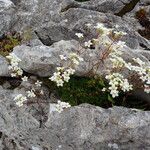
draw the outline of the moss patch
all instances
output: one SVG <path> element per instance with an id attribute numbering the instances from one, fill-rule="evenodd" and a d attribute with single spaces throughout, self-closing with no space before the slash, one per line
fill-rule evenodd
<path id="1" fill-rule="evenodd" d="M 72 76 L 68 83 L 65 83 L 63 87 L 60 87 L 58 88 L 55 83 L 51 82 L 48 78 L 38 78 L 42 80 L 44 85 L 46 85 L 49 89 L 50 93 L 54 93 L 55 94 L 57 98 L 59 98 L 63 101 L 68 102 L 73 106 L 78 105 L 83 103 L 87 103 L 105 108 L 108 108 L 114 106 L 112 105 L 121 106 L 132 108 L 135 108 L 145 110 L 150 110 L 150 106 L 147 102 L 138 99 L 133 96 L 132 97 L 132 93 L 127 93 L 127 95 L 126 95 L 122 93 L 119 94 L 120 96 L 114 99 L 112 98 L 108 92 L 101 92 L 102 88 L 109 84 L 106 83 L 106 82 L 99 78 L 96 79 L 87 77 L 82 77 Z"/>
<path id="2" fill-rule="evenodd" d="M 21 43 L 21 37 L 18 33 L 14 32 L 13 33 L 5 34 L 1 37 L 0 38 L 0 55 L 5 56 L 9 54 L 13 49 L 13 48 Z"/>
<path id="3" fill-rule="evenodd" d="M 104 87 L 104 83 L 103 80 L 99 79 L 90 78 L 86 77 L 77 77 L 73 76 L 68 83 L 65 83 L 63 87 L 57 89 L 58 94 L 64 101 L 68 102 L 72 105 L 78 105 L 83 103 L 87 103 L 92 104 L 98 106 L 104 107 L 108 107 L 112 106 L 113 100 L 109 95 L 110 94 L 106 93 L 105 94 L 100 90 Z"/>

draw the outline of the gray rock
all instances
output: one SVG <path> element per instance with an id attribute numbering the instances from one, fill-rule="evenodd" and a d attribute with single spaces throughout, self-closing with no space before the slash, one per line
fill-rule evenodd
<path id="1" fill-rule="evenodd" d="M 79 7 L 82 8 L 90 10 L 102 12 L 107 13 L 109 12 L 114 14 L 120 12 L 124 6 L 132 1 L 133 0 L 123 0 L 125 1 L 119 0 L 112 0 L 114 1 L 110 0 L 90 0 L 88 1 L 83 3 L 79 3 Z"/>
<path id="2" fill-rule="evenodd" d="M 85 40 L 92 39 L 90 38 L 96 37 L 97 33 L 93 29 L 97 22 L 104 23 L 105 26 L 113 28 L 116 24 L 120 25 L 119 30 L 127 32 L 127 34 L 123 40 L 125 41 L 130 48 L 135 49 L 139 48 L 141 44 L 145 45 L 148 48 L 150 48 L 150 42 L 144 38 L 140 36 L 136 30 L 138 28 L 135 28 L 135 24 L 131 24 L 134 23 L 129 21 L 132 19 L 118 17 L 109 13 L 103 13 L 80 8 L 71 8 L 66 11 L 60 14 L 59 16 L 60 20 L 54 23 L 55 22 L 49 22 L 48 24 L 44 24 L 41 26 L 36 28 L 36 32 L 38 37 L 42 40 L 44 44 L 49 45 L 57 41 L 64 40 L 68 40 L 73 39 L 77 40 L 77 38 L 74 33 L 80 32 L 84 33 L 85 37 Z M 89 31 L 86 26 L 87 22 L 92 24 L 92 27 Z"/>
<path id="3" fill-rule="evenodd" d="M 6 13 L 2 8 L 1 14 L 7 18 L 2 19 L 1 28 L 5 28 L 1 31 L 1 35 L 5 31 L 15 30 L 18 31 L 31 30 L 31 34 L 34 34 L 34 31 L 42 42 L 47 45 L 50 45 L 57 41 L 64 40 L 69 40 L 77 38 L 73 35 L 77 32 L 83 32 L 87 35 L 93 35 L 93 31 L 88 32 L 83 25 L 87 23 L 94 23 L 101 22 L 109 26 L 114 26 L 118 23 L 121 27 L 121 30 L 125 30 L 128 34 L 125 40 L 131 48 L 137 48 L 140 44 L 144 44 L 145 46 L 149 48 L 150 43 L 140 36 L 135 29 L 137 28 L 132 22 L 136 23 L 128 17 L 125 20 L 112 14 L 119 11 L 119 10 L 132 0 L 127 0 L 123 2 L 118 0 L 113 1 L 109 0 L 105 0 L 101 1 L 96 0 L 83 3 L 79 3 L 72 0 L 39 0 L 35 1 L 27 0 L 22 0 L 18 1 L 13 1 L 16 6 L 12 3 L 10 4 L 14 7 L 7 10 L 7 8 L 5 5 Z"/>
<path id="4" fill-rule="evenodd" d="M 42 128 L 39 128 L 39 122 L 36 118 L 34 113 L 25 106 L 23 108 L 19 108 L 14 104 L 13 97 L 16 91 L 8 90 L 4 90 L 1 86 L 0 91 L 0 136 L 1 134 L 0 148 L 11 150 L 23 150 L 36 149 L 43 150 L 48 149 L 48 150 L 52 149 L 73 150 L 71 149 L 80 150 L 87 150 L 110 149 L 114 148 L 123 149 L 135 149 L 139 150 L 144 149 L 149 149 L 150 145 L 150 111 L 142 111 L 134 109 L 130 109 L 121 107 L 116 107 L 105 109 L 98 107 L 86 104 L 84 104 L 64 110 L 62 113 L 50 113 L 49 118 Z M 29 109 L 33 110 L 33 106 Z M 37 109 L 39 107 L 35 106 Z"/>
<path id="5" fill-rule="evenodd" d="M 62 54 L 70 52 L 77 49 L 76 48 L 76 47 L 78 43 L 75 41 L 61 41 L 57 43 L 56 43 L 50 47 L 43 45 L 32 47 L 26 46 L 24 45 L 15 47 L 13 51 L 18 57 L 22 60 L 20 64 L 21 68 L 27 72 L 28 72 L 39 75 L 40 76 L 48 76 L 52 75 L 56 68 L 55 67 L 60 65 L 60 59 L 59 55 Z"/>
<path id="6" fill-rule="evenodd" d="M 8 66 L 9 64 L 5 58 L 6 57 L 4 57 L 0 55 L 0 76 L 10 76 L 10 71 L 9 73 Z"/>
<path id="7" fill-rule="evenodd" d="M 35 74 L 43 77 L 50 76 L 55 72 L 56 67 L 61 65 L 60 63 L 60 59 L 59 55 L 68 54 L 72 52 L 76 52 L 77 53 L 79 49 L 82 51 L 81 57 L 83 57 L 84 61 L 77 67 L 76 71 L 76 75 L 82 76 L 86 76 L 89 72 L 91 73 L 95 73 L 99 75 L 103 75 L 107 73 L 108 68 L 112 69 L 111 68 L 110 61 L 109 62 L 106 58 L 105 65 L 101 62 L 98 68 L 97 67 L 93 68 L 93 66 L 99 59 L 98 55 L 99 56 L 102 51 L 99 50 L 87 49 L 82 48 L 78 42 L 74 40 L 68 41 L 62 41 L 64 40 L 57 42 L 51 46 L 50 47 L 43 45 L 32 47 L 26 46 L 24 45 L 15 47 L 13 51 L 21 60 L 20 67 L 27 72 Z M 125 60 L 130 61 L 131 61 L 133 57 L 135 58 L 139 57 L 140 58 L 144 61 L 148 63 L 150 61 L 146 58 L 149 57 L 149 53 L 147 53 L 147 57 L 144 57 L 140 51 L 133 50 L 127 47 L 122 51 L 124 52 L 123 56 Z M 67 64 L 67 62 L 64 63 Z"/>
<path id="8" fill-rule="evenodd" d="M 13 27 L 13 21 L 15 14 L 15 7 L 11 1 L 9 0 L 0 0 L 0 35 L 1 35 L 5 32 L 9 31 L 11 27 L 12 25 Z"/>
<path id="9" fill-rule="evenodd" d="M 7 90 L 1 89 L 0 92 L 0 130 L 2 138 L 2 143 L 3 147 L 10 150 L 12 149 L 16 150 L 20 150 L 29 148 L 29 144 L 24 141 L 21 142 L 22 136 L 23 133 L 24 136 L 24 134 L 28 134 L 30 130 L 31 130 L 34 128 L 38 128 L 39 126 L 39 122 L 30 114 L 26 112 L 25 114 L 24 111 L 20 110 L 20 108 L 16 107 L 13 100 L 13 93 L 11 90 Z M 21 135 L 21 131 L 22 133 Z M 16 139 L 18 140 L 15 140 Z M 8 141 L 10 142 L 7 142 Z M 22 143 L 19 143 L 20 142 Z"/>
<path id="10" fill-rule="evenodd" d="M 144 112 L 142 111 L 129 109 L 121 107 L 115 107 L 108 109 L 103 109 L 101 108 L 85 104 L 83 105 L 77 106 L 67 110 L 60 114 L 56 114 L 53 116 L 49 116 L 52 118 L 46 124 L 50 132 L 51 138 L 45 138 L 46 141 L 52 145 L 52 149 L 57 149 L 61 145 L 61 150 L 69 150 L 73 149 L 80 150 L 96 150 L 103 149 L 101 150 L 110 149 L 110 143 L 115 145 L 119 149 L 135 149 L 139 150 L 144 149 L 150 149 L 150 121 L 149 112 Z"/>

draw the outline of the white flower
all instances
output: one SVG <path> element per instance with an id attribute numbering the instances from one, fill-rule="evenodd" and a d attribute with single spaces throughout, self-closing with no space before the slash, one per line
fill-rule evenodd
<path id="1" fill-rule="evenodd" d="M 56 105 L 56 112 L 57 110 L 60 114 L 64 109 L 71 107 L 72 106 L 68 103 L 64 102 L 62 102 L 59 100 Z"/>
<path id="2" fill-rule="evenodd" d="M 23 82 L 24 82 L 28 81 L 28 77 L 27 76 L 23 76 L 25 77 L 21 78 Z"/>
<path id="3" fill-rule="evenodd" d="M 64 82 L 62 79 L 60 79 L 56 81 L 58 87 L 61 86 L 63 86 Z"/>
<path id="4" fill-rule="evenodd" d="M 79 61 L 75 58 L 72 59 L 72 60 L 75 65 L 79 65 Z"/>
<path id="5" fill-rule="evenodd" d="M 23 106 L 23 102 L 28 100 L 27 99 L 27 98 L 21 94 L 19 94 L 13 99 L 16 101 L 16 105 L 20 106 L 19 107 Z"/>
<path id="6" fill-rule="evenodd" d="M 124 66 L 125 65 L 125 61 L 120 57 L 117 56 L 115 57 L 110 58 L 111 62 L 112 62 L 113 68 L 120 68 Z"/>
<path id="7" fill-rule="evenodd" d="M 23 101 L 17 101 L 16 104 L 17 105 L 20 107 L 23 106 Z"/>
<path id="8" fill-rule="evenodd" d="M 85 26 L 89 28 L 89 27 L 93 26 L 89 23 L 85 24 Z"/>
<path id="9" fill-rule="evenodd" d="M 144 92 L 149 93 L 150 93 L 150 86 L 148 85 L 144 85 Z"/>
<path id="10" fill-rule="evenodd" d="M 36 97 L 35 92 L 34 94 L 33 90 L 29 91 L 26 92 L 28 97 L 33 98 L 31 97 Z"/>
<path id="11" fill-rule="evenodd" d="M 117 52 L 118 51 L 124 47 L 126 47 L 126 46 L 125 42 L 121 41 L 117 41 L 119 42 L 113 44 L 111 47 L 116 54 Z"/>
<path id="12" fill-rule="evenodd" d="M 11 73 L 11 77 L 16 77 L 17 75 L 15 73 Z"/>
<path id="13" fill-rule="evenodd" d="M 105 76 L 107 77 L 105 78 L 110 81 L 109 82 L 110 87 L 108 88 L 110 91 L 110 93 L 114 99 L 116 97 L 119 95 L 119 89 L 123 91 L 124 92 L 132 90 L 132 85 L 130 85 L 127 79 L 123 79 L 125 78 L 120 74 L 118 73 L 114 73 L 110 75 Z"/>
<path id="14" fill-rule="evenodd" d="M 78 55 L 75 53 L 70 53 L 69 56 L 70 59 L 77 58 L 78 58 Z"/>
<path id="15" fill-rule="evenodd" d="M 118 97 L 119 96 L 119 92 L 116 90 L 111 90 L 110 94 L 111 94 L 113 98 Z"/>
<path id="16" fill-rule="evenodd" d="M 105 92 L 106 90 L 106 88 L 103 88 L 102 91 Z"/>
<path id="17" fill-rule="evenodd" d="M 111 33 L 110 32 L 113 30 L 111 29 L 106 28 L 103 24 L 99 23 L 96 23 L 98 24 L 94 27 L 102 32 L 99 32 L 103 35 L 107 35 Z"/>
<path id="18" fill-rule="evenodd" d="M 83 38 L 84 37 L 82 33 L 76 33 L 75 35 L 79 38 Z"/>
<path id="19" fill-rule="evenodd" d="M 78 56 L 78 58 L 80 62 L 84 61 L 84 59 L 83 58 Z"/>
<path id="20" fill-rule="evenodd" d="M 37 87 L 41 87 L 42 81 L 41 83 L 38 79 L 35 83 L 35 84 Z"/>
<path id="21" fill-rule="evenodd" d="M 94 27 L 97 29 L 101 29 L 105 27 L 104 24 L 100 23 L 96 23 L 98 24 Z"/>
<path id="22" fill-rule="evenodd" d="M 12 77 L 21 76 L 23 73 L 22 69 L 18 66 L 20 61 L 21 61 L 14 53 L 10 53 L 7 57 L 6 55 L 7 60 L 8 58 L 10 62 L 10 66 L 9 64 L 8 69 L 12 71 L 11 75 Z"/>
<path id="23" fill-rule="evenodd" d="M 62 67 L 57 67 L 57 69 L 56 67 L 57 71 L 62 71 L 66 68 Z"/>
<path id="24" fill-rule="evenodd" d="M 93 44 L 92 43 L 90 39 L 89 41 L 84 43 L 85 47 L 91 48 L 89 47 Z"/>
<path id="25" fill-rule="evenodd" d="M 62 74 L 64 81 L 68 82 L 70 78 L 69 74 L 66 72 L 65 72 Z"/>
<path id="26" fill-rule="evenodd" d="M 63 55 L 59 55 L 61 60 L 67 60 L 67 57 Z"/>
<path id="27" fill-rule="evenodd" d="M 127 33 L 125 32 L 120 31 L 118 32 L 119 31 L 115 31 L 113 32 L 117 35 L 122 35 L 120 36 L 127 35 Z"/>
<path id="28" fill-rule="evenodd" d="M 133 58 L 133 60 L 141 66 L 145 65 L 145 61 L 144 63 L 141 59 L 137 58 Z"/>
<path id="29" fill-rule="evenodd" d="M 120 26 L 116 24 L 115 27 L 116 28 L 118 29 Z"/>
<path id="30" fill-rule="evenodd" d="M 71 68 L 70 68 L 66 70 L 68 73 L 68 74 L 73 75 L 75 72 L 75 70 Z"/>
<path id="31" fill-rule="evenodd" d="M 23 72 L 20 68 L 19 71 L 18 69 L 16 73 L 18 74 L 16 75 L 22 76 Z"/>

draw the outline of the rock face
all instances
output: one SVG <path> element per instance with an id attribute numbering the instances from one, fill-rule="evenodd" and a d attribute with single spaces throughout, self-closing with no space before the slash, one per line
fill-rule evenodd
<path id="1" fill-rule="evenodd" d="M 80 44 L 76 41 L 74 40 L 66 41 L 62 40 L 53 44 L 52 46 L 39 45 L 35 46 L 26 46 L 24 45 L 15 47 L 13 51 L 21 60 L 20 67 L 27 72 L 35 74 L 44 77 L 50 76 L 54 73 L 57 66 L 61 66 L 60 62 L 60 58 L 59 55 L 66 55 L 72 52 L 78 53 L 76 52 L 80 49 L 82 54 L 80 55 L 82 56 L 84 60 L 79 66 L 76 70 L 76 75 L 82 76 L 86 76 L 89 72 L 98 74 L 99 75 L 104 75 L 107 71 L 109 67 L 111 69 L 110 61 L 106 60 L 105 63 L 105 67 L 102 62 L 101 62 L 99 67 L 93 68 L 93 66 L 99 59 L 100 52 L 99 50 L 87 49 L 81 48 Z M 146 51 L 138 50 L 134 50 L 134 51 L 128 47 L 127 47 L 123 49 L 123 55 L 124 59 L 129 61 L 133 58 L 137 58 L 138 57 L 147 63 L 149 63 L 150 52 Z"/>
<path id="2" fill-rule="evenodd" d="M 107 109 L 85 104 L 67 109 L 60 113 L 55 112 L 51 113 L 49 103 L 54 101 L 49 96 L 50 93 L 46 87 L 41 87 L 46 94 L 37 98 L 34 103 L 29 103 L 18 109 L 13 99 L 19 93 L 25 94 L 26 90 L 34 84 L 32 83 L 23 83 L 17 79 L 12 80 L 18 87 L 12 90 L 11 84 L 9 81 L 0 86 L 0 150 L 110 150 L 108 149 L 146 150 L 150 149 L 150 111 L 142 111 L 120 107 L 115 107 Z M 14 48 L 13 51 L 22 61 L 19 65 L 25 72 L 37 75 L 43 77 L 51 76 L 55 70 L 56 67 L 60 65 L 60 60 L 59 55 L 75 52 L 80 49 L 79 40 L 74 34 L 80 32 L 84 34 L 86 41 L 96 36 L 95 32 L 92 27 L 98 22 L 102 23 L 106 26 L 112 28 L 119 24 L 119 30 L 127 32 L 127 35 L 121 40 L 127 42 L 127 47 L 123 50 L 124 54 L 123 57 L 129 61 L 134 57 L 138 57 L 149 64 L 150 57 L 150 51 L 145 51 L 150 49 L 150 41 L 139 34 L 138 30 L 143 28 L 135 17 L 135 12 L 143 7 L 149 13 L 149 0 L 142 0 L 137 3 L 134 9 L 127 12 L 120 17 L 119 14 L 127 5 L 136 1 L 132 0 L 91 0 L 81 3 L 74 0 L 0 0 L 0 39 L 5 32 L 16 31 L 20 33 L 26 32 L 31 35 L 31 39 L 28 43 L 20 45 Z M 84 53 L 80 56 L 84 58 L 84 62 L 77 68 L 76 75 L 84 76 L 90 71 L 93 65 L 88 62 L 96 63 L 100 52 L 92 49 L 83 49 Z M 0 55 L 0 77 L 11 75 L 8 69 L 8 63 L 4 57 Z M 104 75 L 108 70 L 102 63 L 97 70 L 97 74 Z M 110 62 L 106 60 L 105 64 L 111 67 Z M 90 23 L 91 27 L 87 28 L 86 23 Z M 32 81 L 35 77 L 28 79 Z M 38 104 L 39 100 L 43 102 Z"/>
<path id="3" fill-rule="evenodd" d="M 15 7 L 11 1 L 9 0 L 0 0 L 0 35 L 4 33 L 6 31 L 8 31 L 11 27 L 13 22 L 11 21 L 14 19 Z"/>
<path id="4" fill-rule="evenodd" d="M 70 108 L 61 113 L 51 113 L 49 116 L 47 113 L 48 121 L 40 128 L 40 123 L 34 113 L 25 107 L 21 109 L 16 107 L 12 99 L 13 98 L 13 94 L 11 90 L 4 90 L 1 86 L 0 93 L 0 136 L 0 146 L 1 150 L 7 149 L 10 150 L 48 150 L 62 149 L 63 150 L 81 150 L 118 149 L 134 149 L 139 150 L 143 149 L 145 150 L 150 148 L 150 112 L 146 112 L 142 111 L 129 109 L 121 107 L 115 107 L 108 109 L 102 109 L 102 108 L 86 104 Z"/>
<path id="5" fill-rule="evenodd" d="M 28 46 L 26 45 L 16 46 L 13 51 L 21 60 L 20 64 L 19 65 L 24 71 L 43 77 L 47 77 L 52 76 L 52 74 L 56 71 L 56 67 L 61 66 L 60 58 L 59 55 L 66 55 L 73 52 L 77 53 L 79 49 L 81 53 L 81 58 L 82 56 L 84 60 L 76 69 L 76 75 L 81 76 L 87 76 L 89 72 L 95 74 L 95 73 L 99 75 L 104 75 L 107 73 L 108 69 L 112 69 L 111 68 L 110 60 L 106 59 L 105 61 L 105 65 L 104 66 L 102 62 L 99 63 L 99 67 L 97 68 L 98 67 L 93 68 L 94 64 L 96 64 L 99 60 L 99 56 L 101 52 L 98 48 L 98 50 L 89 49 L 85 49 L 81 47 L 79 42 L 74 40 L 65 41 L 63 40 L 56 42 L 52 45 L 50 46 L 46 46 L 42 44 L 39 40 L 32 40 Z M 128 47 L 124 47 L 126 48 L 122 49 L 123 53 L 123 58 L 128 61 L 128 62 L 132 60 L 132 58 L 137 58 L 137 57 L 144 61 L 144 62 L 149 63 L 150 57 L 150 52 L 139 49 L 137 50 L 133 50 Z M 10 72 L 8 69 L 8 63 L 5 58 L 1 56 L 0 59 L 0 76 L 10 76 Z"/>
<path id="6" fill-rule="evenodd" d="M 50 0 L 19 0 L 11 1 L 9 0 L 0 2 L 0 14 L 2 15 L 0 24 L 1 34 L 13 30 L 19 31 L 32 30 L 29 32 L 33 33 L 35 32 L 40 40 L 46 45 L 50 45 L 57 41 L 63 40 L 67 40 L 76 39 L 74 35 L 77 32 L 84 32 L 88 39 L 90 35 L 94 34 L 92 30 L 87 32 L 87 29 L 83 26 L 87 23 L 91 23 L 93 24 L 99 22 L 103 23 L 107 26 L 112 27 L 117 24 L 120 26 L 120 30 L 125 31 L 129 34 L 124 40 L 127 42 L 128 46 L 135 49 L 142 45 L 150 49 L 150 45 L 149 41 L 139 35 L 135 27 L 135 23 L 134 18 L 130 20 L 129 16 L 124 19 L 115 15 L 118 12 L 127 4 L 131 2 L 131 0 L 122 1 L 118 0 L 101 0 L 103 1 L 96 0 L 92 0 L 87 2 L 81 3 L 77 2 L 74 0 L 54 0 L 56 1 Z M 136 21 L 136 25 L 138 24 Z"/>
<path id="7" fill-rule="evenodd" d="M 111 149 L 150 149 L 150 143 L 149 141 L 150 137 L 150 130 L 149 132 L 150 124 L 150 117 L 148 116 L 150 112 L 145 112 L 133 110 L 125 108 L 114 107 L 109 109 L 104 109 L 97 107 L 89 105 L 80 105 L 82 106 L 75 107 L 65 111 L 61 115 L 56 115 L 50 119 L 50 122 L 47 122 L 47 127 L 54 133 L 56 133 L 59 139 L 59 143 L 53 141 L 52 146 L 56 148 L 55 145 L 62 145 L 62 150 L 69 150 L 73 149 L 80 150 L 85 150 L 90 149 L 88 150 Z M 115 143 L 118 148 L 109 147 L 110 145 Z M 53 134 L 52 137 L 53 139 Z"/>
<path id="8" fill-rule="evenodd" d="M 0 55 L 0 76 L 9 76 L 10 74 L 8 69 L 8 65 L 9 65 L 6 59 L 4 59 L 6 58 Z"/>

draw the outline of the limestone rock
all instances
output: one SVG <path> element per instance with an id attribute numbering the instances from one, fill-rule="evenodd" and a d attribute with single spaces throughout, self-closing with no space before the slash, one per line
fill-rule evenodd
<path id="1" fill-rule="evenodd" d="M 8 66 L 9 64 L 5 58 L 6 57 L 4 57 L 0 55 L 0 76 L 10 76 L 10 71 L 9 73 Z"/>
<path id="2" fill-rule="evenodd" d="M 60 63 L 60 59 L 59 55 L 64 55 L 73 52 L 78 53 L 76 52 L 80 49 L 82 52 L 81 57 L 83 57 L 84 61 L 77 67 L 76 71 L 76 75 L 82 76 L 86 76 L 89 72 L 94 73 L 96 70 L 96 74 L 101 75 L 103 75 L 107 73 L 108 68 L 111 68 L 110 62 L 106 58 L 105 65 L 101 62 L 99 68 L 94 68 L 93 67 L 93 66 L 99 59 L 98 55 L 99 56 L 101 52 L 100 50 L 86 49 L 82 48 L 78 42 L 74 40 L 68 41 L 62 41 L 64 40 L 57 42 L 51 46 L 49 46 L 41 45 L 32 47 L 23 45 L 15 47 L 13 51 L 21 60 L 20 67 L 27 72 L 35 74 L 43 77 L 50 76 L 55 72 L 56 67 L 61 65 Z M 145 58 L 142 54 L 141 51 L 139 51 L 133 50 L 127 47 L 123 49 L 124 54 L 123 55 L 124 59 L 128 61 L 131 61 L 133 57 L 135 58 L 139 57 L 140 58 L 144 61 L 148 63 L 150 61 L 146 58 L 149 57 L 149 52 Z"/>
<path id="3" fill-rule="evenodd" d="M 9 0 L 0 0 L 0 35 L 2 35 L 5 31 L 9 31 L 10 27 L 13 25 L 13 21 L 15 12 L 15 7 L 11 1 Z"/>

